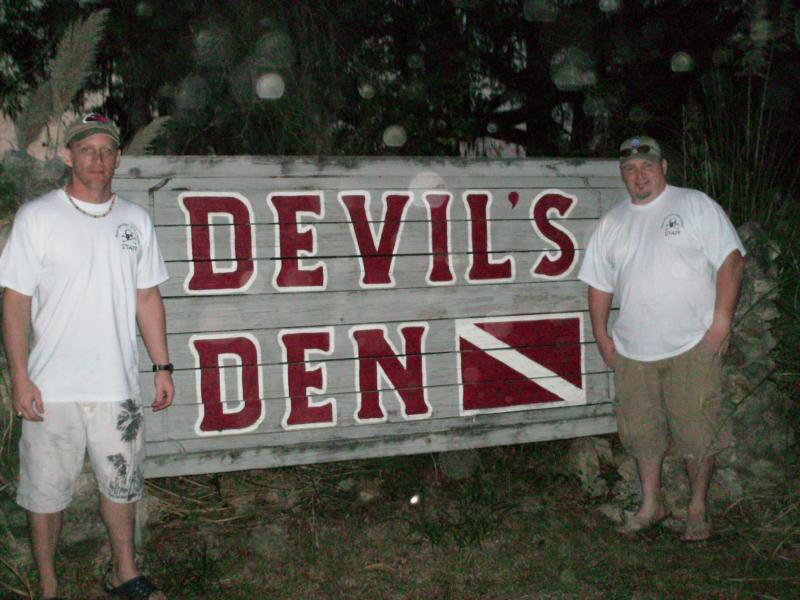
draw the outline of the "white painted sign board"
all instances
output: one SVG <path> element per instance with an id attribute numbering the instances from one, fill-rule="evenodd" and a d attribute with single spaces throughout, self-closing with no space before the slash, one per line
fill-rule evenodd
<path id="1" fill-rule="evenodd" d="M 599 216 L 624 195 L 617 164 L 611 161 L 335 158 L 125 157 L 114 184 L 118 194 L 150 208 L 171 279 L 161 287 L 168 313 L 168 336 L 177 391 L 175 404 L 165 412 L 147 415 L 147 477 L 154 477 L 460 449 L 600 434 L 615 431 L 609 375 L 593 343 L 584 286 L 576 277 L 581 254 Z M 142 349 L 142 389 L 152 390 L 151 363 Z"/>

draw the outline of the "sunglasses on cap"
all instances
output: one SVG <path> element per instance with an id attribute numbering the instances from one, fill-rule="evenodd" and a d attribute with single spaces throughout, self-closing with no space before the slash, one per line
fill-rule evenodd
<path id="1" fill-rule="evenodd" d="M 104 116 L 98 113 L 89 113 L 82 118 L 82 123 L 86 124 L 91 123 L 102 123 L 104 124 L 109 123 L 109 120 Z"/>
<path id="2" fill-rule="evenodd" d="M 660 153 L 649 145 L 641 145 L 637 147 L 626 148 L 620 151 L 620 157 L 623 158 L 631 156 L 635 154 L 646 154 L 651 152 L 651 151 L 655 154 L 660 155 Z"/>

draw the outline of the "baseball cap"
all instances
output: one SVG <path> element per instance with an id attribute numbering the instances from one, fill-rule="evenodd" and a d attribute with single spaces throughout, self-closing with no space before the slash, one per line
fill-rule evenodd
<path id="1" fill-rule="evenodd" d="M 115 124 L 109 119 L 98 113 L 93 112 L 80 117 L 74 121 L 67 127 L 64 138 L 64 142 L 65 146 L 73 142 L 77 142 L 95 134 L 104 134 L 110 136 L 119 147 L 120 143 L 120 136 L 119 131 Z"/>
<path id="2" fill-rule="evenodd" d="M 619 150 L 621 164 L 632 158 L 648 158 L 654 160 L 661 160 L 663 157 L 660 146 L 656 140 L 648 136 L 635 136 L 626 140 L 621 144 Z"/>

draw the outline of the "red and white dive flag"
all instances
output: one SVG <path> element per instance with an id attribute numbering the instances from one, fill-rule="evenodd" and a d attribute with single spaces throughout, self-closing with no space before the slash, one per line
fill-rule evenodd
<path id="1" fill-rule="evenodd" d="M 564 313 L 456 320 L 456 344 L 458 351 L 458 373 L 460 388 L 460 415 L 466 415 L 586 404 L 586 391 L 584 371 L 583 318 L 582 313 Z"/>

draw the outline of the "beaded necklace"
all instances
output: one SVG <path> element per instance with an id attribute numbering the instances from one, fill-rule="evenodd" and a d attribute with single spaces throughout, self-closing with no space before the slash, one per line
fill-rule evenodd
<path id="1" fill-rule="evenodd" d="M 116 194 L 112 194 L 110 204 L 108 208 L 104 213 L 98 214 L 94 214 L 83 209 L 77 204 L 73 198 L 69 193 L 65 186 L 64 190 L 70 202 L 74 208 L 83 214 L 92 218 L 97 219 L 105 217 L 109 215 L 113 208 L 116 198 Z"/>

